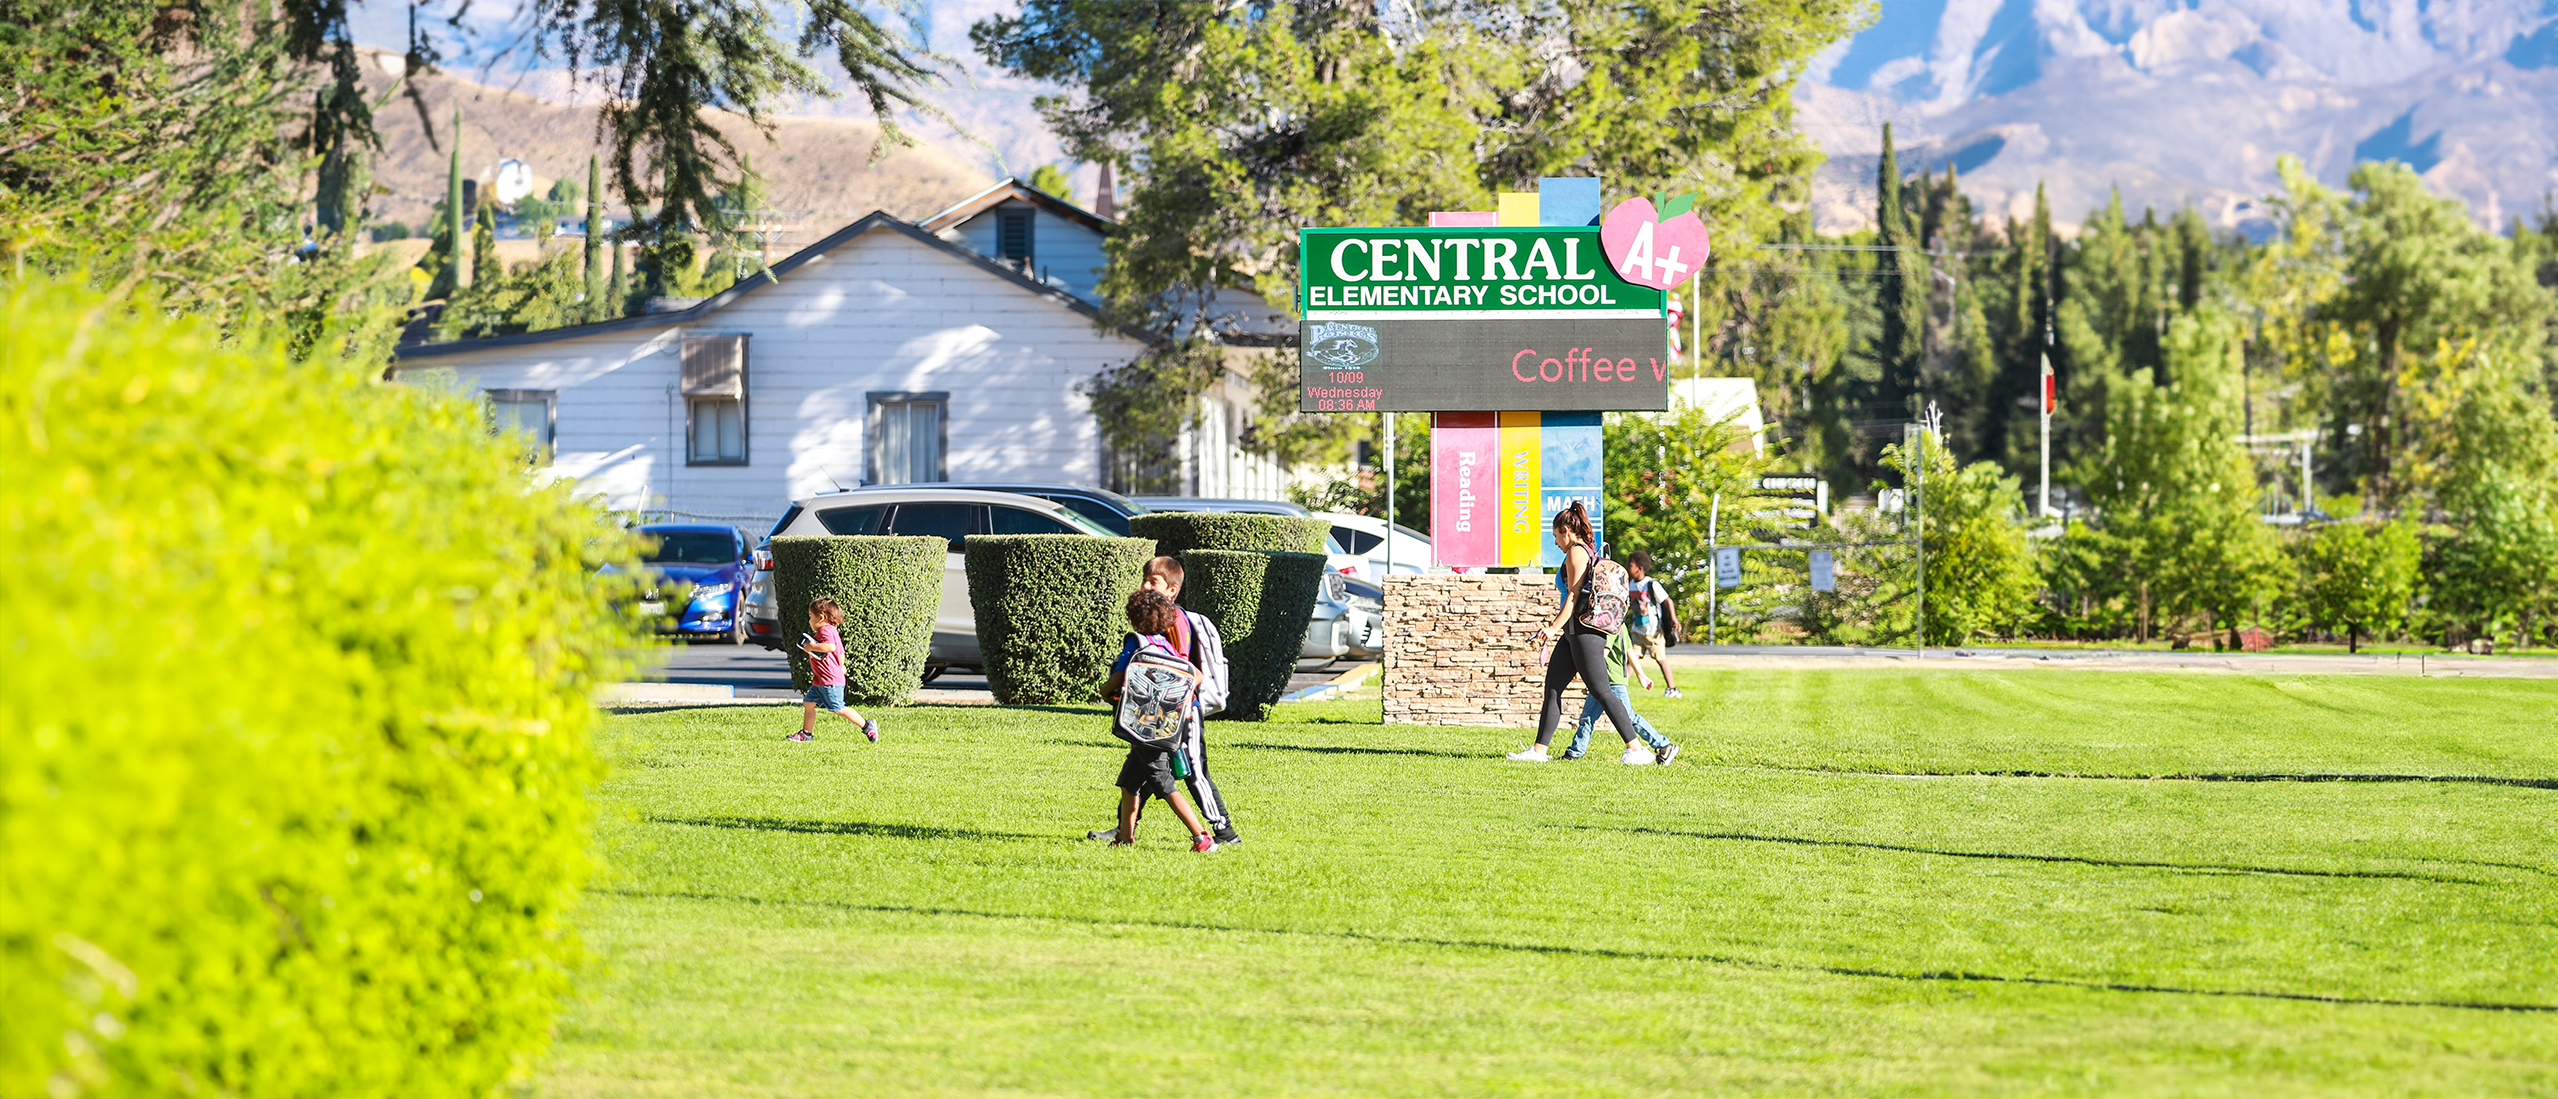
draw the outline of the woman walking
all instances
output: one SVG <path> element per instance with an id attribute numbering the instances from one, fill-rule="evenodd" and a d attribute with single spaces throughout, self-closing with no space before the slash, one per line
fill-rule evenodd
<path id="1" fill-rule="evenodd" d="M 1547 663 L 1537 741 L 1525 750 L 1507 755 L 1512 761 L 1549 762 L 1549 747 L 1562 715 L 1562 693 L 1577 673 L 1590 697 L 1599 701 L 1612 725 L 1627 744 L 1628 756 L 1634 755 L 1636 735 L 1626 703 L 1610 691 L 1606 659 L 1606 642 L 1617 624 L 1613 619 L 1602 628 L 1590 622 L 1595 596 L 1592 585 L 1599 570 L 1592 527 L 1582 502 L 1576 501 L 1553 518 L 1552 538 L 1565 555 L 1561 575 L 1567 596 L 1553 621 L 1537 632 L 1538 642 L 1552 646 Z"/>

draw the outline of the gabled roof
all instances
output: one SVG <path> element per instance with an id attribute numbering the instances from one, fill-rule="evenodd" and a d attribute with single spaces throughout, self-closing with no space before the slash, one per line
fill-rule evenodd
<path id="1" fill-rule="evenodd" d="M 990 208 L 1008 200 L 1017 200 L 1039 207 L 1101 235 L 1109 235 L 1117 229 L 1116 223 L 1013 178 L 1006 178 L 983 191 L 923 220 L 919 226 L 929 232 L 938 233 L 964 222 Z"/>
<path id="2" fill-rule="evenodd" d="M 681 310 L 633 316 L 533 332 L 436 343 L 405 344 L 394 349 L 393 371 L 408 360 L 427 359 L 460 353 L 570 339 L 614 332 L 671 326 L 695 322 L 768 285 L 822 255 L 871 231 L 892 231 L 965 262 L 990 275 L 1100 322 L 1104 314 L 1090 303 L 882 211 L 877 211 L 771 265 L 772 277 L 752 275 L 728 289 Z M 1164 337 L 1114 325 L 1121 334 L 1151 345 L 1161 345 Z"/>

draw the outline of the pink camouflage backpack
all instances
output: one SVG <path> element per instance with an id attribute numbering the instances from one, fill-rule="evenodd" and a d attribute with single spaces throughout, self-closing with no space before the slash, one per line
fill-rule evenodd
<path id="1" fill-rule="evenodd" d="M 1623 566 L 1611 559 L 1594 556 L 1594 561 L 1583 583 L 1588 594 L 1587 609 L 1580 619 L 1582 625 L 1602 633 L 1613 633 L 1623 624 L 1629 601 L 1629 575 Z"/>

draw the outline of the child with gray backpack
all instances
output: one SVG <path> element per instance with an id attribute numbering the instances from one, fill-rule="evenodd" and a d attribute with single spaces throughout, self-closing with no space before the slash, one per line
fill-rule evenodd
<path id="1" fill-rule="evenodd" d="M 1160 591 L 1143 589 L 1131 595 L 1125 613 L 1136 638 L 1104 686 L 1103 696 L 1115 704 L 1113 732 L 1131 745 L 1116 780 L 1119 788 L 1118 825 L 1110 840 L 1113 846 L 1133 844 L 1139 808 L 1147 796 L 1164 798 L 1193 837 L 1193 852 L 1214 852 L 1219 846 L 1178 783 L 1191 769 L 1182 745 L 1201 704 L 1202 673 L 1173 637 L 1185 631 L 1184 612 Z"/>

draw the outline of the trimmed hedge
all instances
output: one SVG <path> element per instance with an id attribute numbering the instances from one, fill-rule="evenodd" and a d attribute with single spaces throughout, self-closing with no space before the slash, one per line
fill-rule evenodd
<path id="1" fill-rule="evenodd" d="M 1261 514 L 1189 512 L 1154 512 L 1131 517 L 1131 536 L 1155 540 L 1159 555 L 1178 557 L 1193 549 L 1279 551 L 1323 553 L 1330 524 L 1321 519 Z"/>
<path id="2" fill-rule="evenodd" d="M 798 637 L 807 630 L 807 608 L 818 598 L 832 598 L 844 609 L 843 638 L 847 699 L 903 706 L 919 689 L 941 593 L 948 543 L 939 537 L 845 536 L 784 536 L 770 540 L 778 615 L 776 631 L 789 654 L 795 688 L 805 690 L 812 680 L 808 655 L 797 647 Z"/>
<path id="3" fill-rule="evenodd" d="M 588 788 L 602 772 L 590 741 L 597 683 L 626 678 L 640 639 L 611 606 L 633 586 L 596 573 L 606 563 L 637 569 L 629 538 L 567 489 L 528 480 L 519 441 L 492 438 L 480 399 L 445 386 L 383 385 L 374 364 L 294 360 L 276 338 L 171 317 L 150 303 L 114 302 L 79 288 L 22 283 L 0 291 L 0 525 L 31 558 L 0 576 L 10 614 L 0 644 L 0 1027 L 0 1095 L 488 1095 L 523 1080 L 548 1043 L 556 1006 L 582 956 L 567 919 L 591 870 Z"/>
<path id="4" fill-rule="evenodd" d="M 1219 717 L 1260 722 L 1285 693 L 1309 624 L 1327 560 L 1323 554 L 1311 553 L 1195 549 L 1180 555 L 1186 572 L 1181 604 L 1208 617 L 1221 633 L 1230 667 L 1230 703 Z"/>
<path id="5" fill-rule="evenodd" d="M 966 547 L 966 572 L 986 676 L 997 701 L 1008 705 L 1093 701 L 1126 632 L 1125 602 L 1142 581 L 1144 566 L 1153 555 L 1153 543 L 1145 539 L 1050 535 L 971 536 Z"/>

